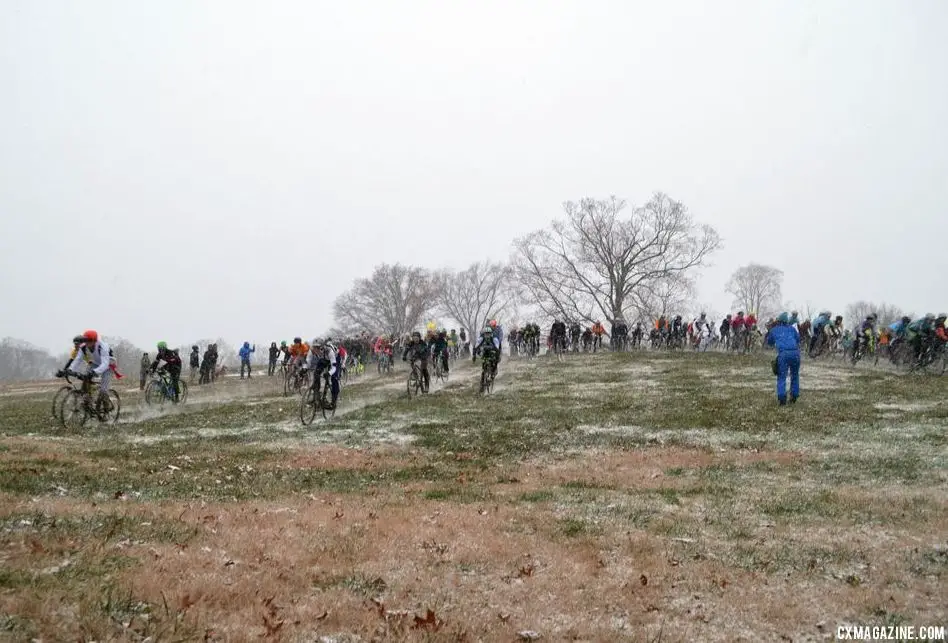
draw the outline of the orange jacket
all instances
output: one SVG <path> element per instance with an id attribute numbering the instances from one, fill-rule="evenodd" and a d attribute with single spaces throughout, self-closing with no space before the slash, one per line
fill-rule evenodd
<path id="1" fill-rule="evenodd" d="M 291 357 L 304 357 L 308 354 L 310 346 L 305 342 L 300 343 L 302 344 L 292 344 L 289 348 L 289 353 Z"/>

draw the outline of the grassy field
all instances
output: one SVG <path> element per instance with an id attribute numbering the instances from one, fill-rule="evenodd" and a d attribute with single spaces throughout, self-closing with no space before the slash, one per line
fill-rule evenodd
<path id="1" fill-rule="evenodd" d="M 840 625 L 945 625 L 948 620 L 948 378 L 917 377 L 804 363 L 802 401 L 794 407 L 777 407 L 767 360 L 721 355 L 640 354 L 502 363 L 495 395 L 477 395 L 474 369 L 465 364 L 427 398 L 409 400 L 404 397 L 404 369 L 388 380 L 369 375 L 344 391 L 345 400 L 335 420 L 302 428 L 295 403 L 266 378 L 220 381 L 211 389 L 194 388 L 186 406 L 159 413 L 144 409 L 137 392 L 121 385 L 126 419 L 116 426 L 66 434 L 48 418 L 54 383 L 5 387 L 0 396 L 0 639 L 68 640 L 513 641 L 521 639 L 611 641 L 750 640 L 824 640 Z"/>

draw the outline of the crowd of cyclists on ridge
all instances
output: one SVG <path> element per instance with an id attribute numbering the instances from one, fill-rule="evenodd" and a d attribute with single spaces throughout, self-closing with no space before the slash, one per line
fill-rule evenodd
<path id="1" fill-rule="evenodd" d="M 451 361 L 460 357 L 483 358 L 485 370 L 495 376 L 505 347 L 511 356 L 537 357 L 545 344 L 547 353 L 558 354 L 602 351 L 608 342 L 609 350 L 622 351 L 642 348 L 705 351 L 714 349 L 747 353 L 765 346 L 768 332 L 780 324 L 795 328 L 802 353 L 812 358 L 836 354 L 856 362 L 869 354 L 913 369 L 944 358 L 948 335 L 945 313 L 913 319 L 904 316 L 887 326 L 878 324 L 874 313 L 847 328 L 842 317 L 825 310 L 812 319 L 801 320 L 797 312 L 785 313 L 761 323 L 753 312 L 738 311 L 715 324 L 703 313 L 687 323 L 681 315 L 659 317 L 647 328 L 639 321 L 631 327 L 623 319 L 611 320 L 609 332 L 599 319 L 589 325 L 555 319 L 545 336 L 535 322 L 505 329 L 493 319 L 472 339 L 464 330 L 438 328 L 429 322 L 425 333 L 418 331 L 400 336 L 363 333 L 334 342 L 331 337 L 315 338 L 309 344 L 298 336 L 291 342 L 271 343 L 268 354 L 268 376 L 276 375 L 278 368 L 285 378 L 308 374 L 306 381 L 318 393 L 322 381 L 330 387 L 332 408 L 338 403 L 341 377 L 352 367 L 361 368 L 373 361 L 380 373 L 392 371 L 396 355 L 420 370 L 426 392 L 430 383 L 429 361 L 438 360 L 443 373 L 448 373 Z M 75 377 L 91 390 L 91 382 L 98 377 L 98 395 L 95 399 L 95 413 L 101 417 L 109 413 L 111 377 L 122 377 L 111 350 L 94 329 L 75 336 L 69 358 L 56 377 Z M 179 351 L 160 341 L 153 360 L 145 352 L 140 365 L 142 389 L 149 372 L 169 377 L 173 401 L 178 402 L 182 364 Z M 200 385 L 213 382 L 224 369 L 217 366 L 219 359 L 217 344 L 209 344 L 202 357 L 196 344 L 190 354 L 191 380 L 198 376 Z M 257 348 L 245 341 L 236 355 L 241 363 L 240 377 L 251 377 L 251 357 Z"/>

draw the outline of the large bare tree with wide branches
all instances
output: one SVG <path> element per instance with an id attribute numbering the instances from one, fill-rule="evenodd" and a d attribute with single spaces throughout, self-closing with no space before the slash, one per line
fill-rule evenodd
<path id="1" fill-rule="evenodd" d="M 352 333 L 364 331 L 371 333 L 381 332 L 401 335 L 416 329 L 433 306 L 437 290 L 433 276 L 424 269 L 412 266 L 381 264 L 374 269 L 370 277 L 356 280 L 351 289 L 341 295 L 335 300 L 333 308 L 336 325 L 343 331 Z"/>
<path id="2" fill-rule="evenodd" d="M 625 319 L 631 311 L 643 313 L 644 301 L 654 301 L 654 294 L 669 286 L 675 288 L 684 283 L 693 270 L 705 264 L 710 256 L 720 245 L 720 238 L 712 227 L 696 223 L 684 205 L 662 193 L 656 193 L 642 206 L 629 208 L 625 201 L 614 196 L 604 200 L 584 199 L 579 202 L 569 201 L 563 204 L 564 218 L 555 220 L 549 228 L 536 231 L 515 241 L 514 263 L 517 282 L 533 305 L 550 317 L 576 320 Z"/>

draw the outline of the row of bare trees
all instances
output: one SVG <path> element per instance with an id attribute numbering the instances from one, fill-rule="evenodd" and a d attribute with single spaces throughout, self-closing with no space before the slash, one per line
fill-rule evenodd
<path id="1" fill-rule="evenodd" d="M 509 312 L 520 301 L 541 319 L 557 318 L 583 321 L 656 316 L 682 307 L 694 297 L 693 272 L 704 264 L 721 243 L 713 228 L 695 222 L 684 204 L 658 192 L 644 205 L 633 207 L 615 196 L 604 200 L 587 199 L 563 204 L 563 217 L 515 241 L 510 263 L 478 262 L 461 271 L 430 272 L 421 267 L 382 264 L 369 277 L 360 279 L 334 301 L 334 316 L 338 331 L 403 334 L 417 328 L 427 316 L 443 316 L 457 321 L 463 328 L 478 329 L 488 320 Z"/>
<path id="2" fill-rule="evenodd" d="M 508 310 L 514 296 L 510 268 L 502 263 L 478 262 L 459 272 L 446 271 L 434 272 L 419 267 L 383 264 L 376 267 L 370 277 L 357 280 L 351 288 L 336 299 L 333 308 L 338 333 L 351 335 L 363 332 L 401 335 L 417 329 L 428 316 L 443 316 L 456 320 L 464 329 L 480 328 L 488 320 Z"/>

